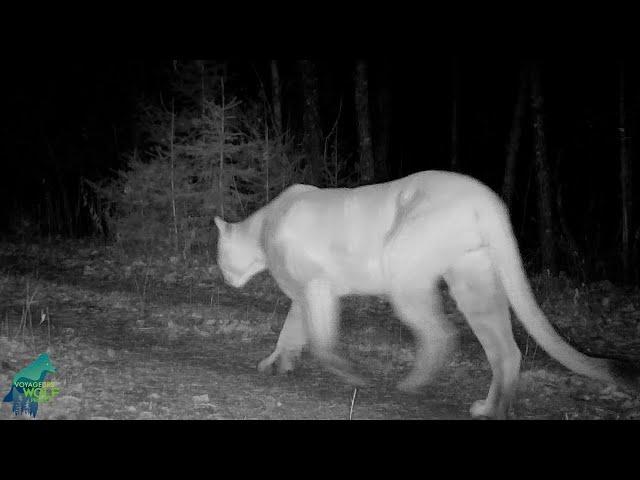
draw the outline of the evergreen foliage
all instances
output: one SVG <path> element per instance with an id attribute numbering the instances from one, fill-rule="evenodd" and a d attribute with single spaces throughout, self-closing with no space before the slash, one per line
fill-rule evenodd
<path id="1" fill-rule="evenodd" d="M 101 201 L 101 207 L 109 232 L 126 246 L 138 246 L 146 250 L 160 248 L 164 251 L 169 249 L 186 257 L 193 248 L 208 247 L 212 241 L 213 217 L 218 214 L 231 221 L 239 220 L 263 205 L 291 184 L 304 181 L 305 175 L 301 155 L 295 152 L 293 141 L 287 133 L 275 138 L 266 104 L 247 98 L 239 99 L 224 91 L 224 72 L 214 64 L 192 62 L 174 66 L 174 80 L 169 99 L 162 95 L 155 101 L 147 99 L 140 102 L 138 124 L 141 141 L 139 148 L 127 154 L 127 167 L 113 180 L 94 186 Z"/>

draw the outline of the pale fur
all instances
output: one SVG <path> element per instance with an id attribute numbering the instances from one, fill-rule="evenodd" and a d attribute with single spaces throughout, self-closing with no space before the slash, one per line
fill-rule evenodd
<path id="1" fill-rule="evenodd" d="M 444 278 L 457 304 L 484 348 L 492 368 L 493 376 L 487 399 L 474 402 L 470 413 L 475 417 L 504 418 L 515 393 L 519 372 L 521 355 L 512 335 L 509 304 L 527 330 L 550 355 L 575 372 L 605 381 L 615 381 L 611 361 L 587 357 L 569 346 L 554 330 L 536 303 L 525 274 L 506 208 L 492 190 L 476 180 L 460 174 L 438 171 L 425 171 L 391 182 L 349 189 L 321 189 L 306 185 L 294 185 L 242 222 L 231 224 L 215 218 L 219 230 L 218 261 L 227 282 L 240 288 L 256 273 L 267 268 L 292 302 L 274 352 L 258 364 L 261 372 L 277 366 L 279 372 L 290 371 L 302 350 L 307 344 L 329 369 L 354 384 L 361 384 L 361 379 L 350 370 L 348 363 L 333 353 L 338 323 L 337 301 L 340 296 L 354 294 L 384 295 L 390 299 L 398 315 L 415 333 L 417 352 L 413 371 L 398 386 L 405 390 L 414 390 L 428 382 L 446 360 L 455 336 L 451 326 L 441 314 L 437 280 Z"/>

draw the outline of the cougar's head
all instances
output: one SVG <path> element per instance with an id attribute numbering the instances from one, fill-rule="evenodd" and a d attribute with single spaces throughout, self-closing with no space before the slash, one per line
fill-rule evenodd
<path id="1" fill-rule="evenodd" d="M 218 242 L 218 264 L 226 282 L 236 288 L 242 288 L 250 278 L 265 269 L 265 261 L 263 252 L 259 244 L 258 239 L 254 238 L 243 223 L 229 223 L 216 216 L 214 220 L 219 231 Z"/>

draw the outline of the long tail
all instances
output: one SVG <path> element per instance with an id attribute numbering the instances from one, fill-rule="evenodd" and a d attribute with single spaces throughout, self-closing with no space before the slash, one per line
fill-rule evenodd
<path id="1" fill-rule="evenodd" d="M 554 329 L 538 306 L 524 271 L 522 262 L 506 208 L 498 200 L 485 215 L 480 215 L 481 229 L 488 243 L 491 258 L 511 304 L 518 318 L 528 332 L 547 353 L 563 365 L 576 373 L 592 378 L 637 389 L 640 369 L 626 362 L 592 357 L 583 354 L 571 347 Z"/>

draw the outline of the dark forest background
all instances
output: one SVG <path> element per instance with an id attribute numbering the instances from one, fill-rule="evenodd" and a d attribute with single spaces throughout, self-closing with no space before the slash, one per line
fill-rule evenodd
<path id="1" fill-rule="evenodd" d="M 599 279 L 638 284 L 640 237 L 637 178 L 637 139 L 640 96 L 638 63 L 633 59 L 557 58 L 526 60 L 474 57 L 412 59 L 388 57 L 363 59 L 143 60 L 85 59 L 12 62 L 2 79 L 4 121 L 1 128 L 0 231 L 11 240 L 34 241 L 93 236 L 121 242 L 161 244 L 186 256 L 195 248 L 210 248 L 214 213 L 236 220 L 257 208 L 289 183 L 304 181 L 322 186 L 353 186 L 395 179 L 423 169 L 455 170 L 481 179 L 506 199 L 525 261 L 533 270 L 565 273 L 584 282 Z"/>

